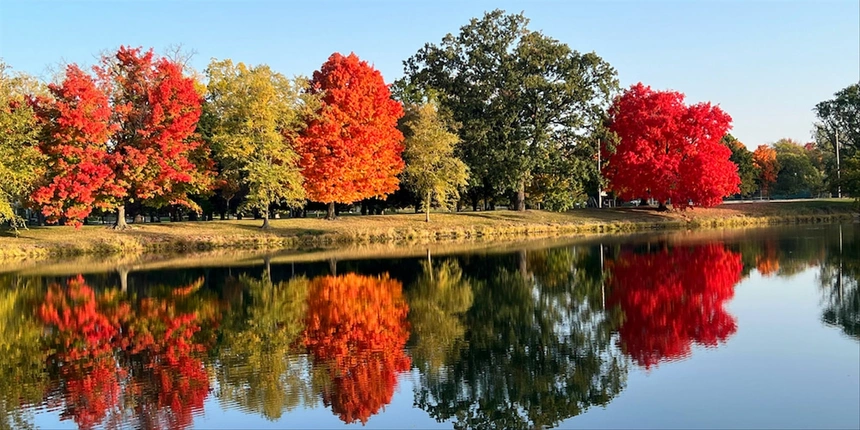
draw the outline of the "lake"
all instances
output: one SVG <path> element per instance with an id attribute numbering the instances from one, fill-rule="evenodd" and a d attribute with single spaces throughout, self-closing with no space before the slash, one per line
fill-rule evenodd
<path id="1" fill-rule="evenodd" d="M 342 253 L 324 250 L 148 263 L 65 262 L 0 271 L 0 428 L 327 428 L 350 427 L 383 428 L 860 428 L 860 226 L 848 224 L 695 232 L 671 232 L 445 248 L 441 247 Z"/>

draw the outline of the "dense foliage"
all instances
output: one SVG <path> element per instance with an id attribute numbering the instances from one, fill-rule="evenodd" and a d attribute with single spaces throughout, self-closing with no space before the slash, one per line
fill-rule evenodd
<path id="1" fill-rule="evenodd" d="M 729 159 L 733 152 L 719 142 L 729 129 L 731 118 L 718 107 L 705 103 L 686 106 L 683 94 L 671 91 L 656 91 L 639 83 L 632 86 L 615 100 L 610 110 L 610 129 L 618 135 L 618 143 L 613 152 L 606 151 L 608 160 L 604 168 L 604 173 L 612 190 L 624 199 L 652 198 L 664 205 L 671 201 L 676 207 L 685 207 L 689 204 L 708 207 L 719 204 L 723 197 L 739 192 L 738 167 Z"/>

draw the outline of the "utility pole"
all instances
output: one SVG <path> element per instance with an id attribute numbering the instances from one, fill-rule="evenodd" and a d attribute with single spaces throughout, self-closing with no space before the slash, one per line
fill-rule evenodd
<path id="1" fill-rule="evenodd" d="M 602 307 L 605 312 L 605 294 L 604 271 L 604 264 L 603 245 L 601 241 L 599 250 L 600 254 L 601 284 L 601 289 Z"/>
<path id="2" fill-rule="evenodd" d="M 598 138 L 597 157 L 597 207 L 602 209 L 602 189 L 601 178 L 602 180 L 601 173 L 601 140 Z"/>
<path id="3" fill-rule="evenodd" d="M 837 188 L 838 198 L 842 198 L 841 187 L 841 173 L 840 158 L 840 154 L 838 134 L 838 130 L 836 130 L 835 135 L 836 158 L 837 168 L 837 182 L 838 180 Z"/>

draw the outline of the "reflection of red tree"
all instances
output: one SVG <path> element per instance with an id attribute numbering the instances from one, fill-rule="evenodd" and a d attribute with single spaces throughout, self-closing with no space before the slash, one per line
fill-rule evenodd
<path id="1" fill-rule="evenodd" d="M 135 415 L 146 423 L 147 428 L 181 428 L 192 424 L 192 411 L 201 409 L 209 388 L 208 376 L 201 362 L 194 356 L 204 348 L 191 338 L 200 328 L 197 313 L 179 312 L 175 300 L 183 297 L 185 290 L 166 299 L 144 298 L 134 307 L 121 300 L 116 290 L 97 295 L 80 276 L 69 281 L 66 289 L 58 285 L 51 286 L 39 311 L 40 318 L 53 332 L 50 338 L 56 353 L 52 355 L 51 368 L 58 369 L 53 386 L 64 406 L 63 418 L 72 418 L 81 427 L 91 427 L 104 421 L 110 411 L 120 412 L 121 405 L 133 405 Z"/>
<path id="2" fill-rule="evenodd" d="M 64 419 L 73 419 L 80 428 L 90 428 L 100 423 L 107 415 L 109 411 L 118 407 L 120 403 L 120 379 L 124 376 L 112 353 L 114 344 L 120 336 L 119 320 L 128 313 L 128 306 L 115 306 L 107 312 L 113 297 L 107 297 L 101 303 L 97 300 L 94 292 L 80 276 L 69 281 L 66 289 L 56 284 L 50 286 L 38 313 L 41 320 L 53 329 L 53 347 L 55 351 L 49 358 L 49 367 L 58 369 L 58 380 L 52 383 L 52 391 L 61 391 L 64 408 L 60 415 Z"/>
<path id="3" fill-rule="evenodd" d="M 409 369 L 411 362 L 403 349 L 410 333 L 406 321 L 408 306 L 403 298 L 401 283 L 386 276 L 379 278 L 348 274 L 337 277 L 328 276 L 313 279 L 310 292 L 304 342 L 318 364 L 326 367 L 332 385 L 324 389 L 323 400 L 347 423 L 358 421 L 364 423 L 382 407 L 390 402 L 396 385 L 397 374 Z"/>
<path id="4" fill-rule="evenodd" d="M 683 358 L 689 355 L 692 343 L 714 347 L 736 332 L 736 320 L 723 309 L 724 303 L 733 296 L 734 287 L 741 279 L 742 267 L 741 256 L 717 244 L 687 248 L 664 249 L 660 252 L 641 254 L 623 251 L 615 262 L 610 262 L 612 292 L 608 302 L 620 306 L 626 317 L 619 331 L 622 347 L 636 363 L 647 368 L 661 361 Z"/>
<path id="5" fill-rule="evenodd" d="M 130 340 L 128 350 L 132 361 L 140 363 L 141 369 L 137 379 L 145 382 L 135 387 L 133 395 L 142 401 L 137 402 L 136 412 L 146 423 L 147 428 L 183 428 L 192 425 L 194 412 L 202 409 L 209 390 L 209 379 L 202 362 L 195 356 L 204 350 L 203 345 L 194 342 L 193 335 L 200 330 L 200 319 L 197 313 L 184 313 L 177 310 L 175 299 L 180 299 L 197 289 L 193 285 L 174 290 L 171 299 L 147 298 L 141 300 L 137 309 L 136 318 L 129 322 L 127 329 Z"/>

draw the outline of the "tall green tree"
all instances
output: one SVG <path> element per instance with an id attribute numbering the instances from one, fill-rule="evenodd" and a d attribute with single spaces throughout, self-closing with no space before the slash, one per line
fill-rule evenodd
<path id="1" fill-rule="evenodd" d="M 516 192 L 515 205 L 518 210 L 525 210 L 525 192 L 541 154 L 541 148 L 555 141 L 564 140 L 573 145 L 593 146 L 588 138 L 594 130 L 602 127 L 603 112 L 617 86 L 616 71 L 595 53 L 580 54 L 565 44 L 527 27 L 528 20 L 523 14 L 507 14 L 501 10 L 494 10 L 462 27 L 457 35 L 447 34 L 439 45 L 428 43 L 404 63 L 406 75 L 399 84 L 400 88 L 436 91 L 442 108 L 449 112 L 455 121 L 461 123 L 460 136 L 464 143 L 458 152 L 471 171 L 469 195 L 475 208 L 480 200 L 494 202 L 501 197 Z M 583 171 L 564 172 L 569 177 L 583 179 Z"/>
<path id="2" fill-rule="evenodd" d="M 430 212 L 433 202 L 443 208 L 449 208 L 452 201 L 459 200 L 460 189 L 466 186 L 469 174 L 467 166 L 455 155 L 455 147 L 460 141 L 457 135 L 449 131 L 444 122 L 439 115 L 437 106 L 432 102 L 409 106 L 401 128 L 405 137 L 403 157 L 406 164 L 403 174 L 407 184 L 422 199 L 426 222 L 430 222 Z"/>
<path id="3" fill-rule="evenodd" d="M 0 60 L 0 131 L 0 178 L 4 178 L 0 183 L 0 224 L 9 223 L 14 229 L 25 224 L 16 213 L 16 207 L 20 207 L 25 197 L 29 194 L 39 173 L 41 156 L 36 147 L 36 139 L 38 132 L 36 117 L 32 109 L 27 102 L 26 97 L 34 85 L 34 81 L 26 76 L 12 74 L 7 65 Z"/>
<path id="4" fill-rule="evenodd" d="M 860 195 L 860 160 L 858 153 L 860 146 L 860 84 L 852 84 L 834 94 L 834 98 L 820 102 L 814 108 L 818 120 L 815 126 L 814 135 L 817 146 L 826 153 L 825 160 L 827 182 L 833 192 L 841 186 L 843 192 L 848 192 L 856 197 Z M 837 163 L 837 145 L 839 151 L 839 155 Z"/>
<path id="5" fill-rule="evenodd" d="M 773 144 L 780 169 L 773 190 L 774 194 L 788 197 L 801 195 L 816 196 L 823 190 L 823 182 L 821 174 L 815 167 L 806 148 L 802 145 L 790 139 L 781 139 Z"/>
<path id="6" fill-rule="evenodd" d="M 739 187 L 741 197 L 750 197 L 756 192 L 757 188 L 756 181 L 759 175 L 758 171 L 753 160 L 753 153 L 740 141 L 730 134 L 723 136 L 721 143 L 731 149 L 732 153 L 730 159 L 738 168 L 738 174 L 741 180 Z"/>
<path id="7" fill-rule="evenodd" d="M 305 125 L 303 117 L 314 108 L 314 97 L 305 93 L 306 82 L 300 78 L 292 81 L 264 65 L 249 67 L 242 63 L 235 64 L 230 60 L 213 60 L 206 71 L 209 79 L 207 96 L 209 107 L 216 117 L 212 139 L 214 153 L 221 168 L 222 178 L 236 178 L 249 189 L 245 204 L 249 209 L 259 209 L 263 215 L 263 228 L 269 228 L 269 213 L 271 205 L 281 203 L 291 206 L 301 205 L 305 198 L 302 175 L 298 165 L 299 157 L 294 148 L 294 140 Z"/>
<path id="8" fill-rule="evenodd" d="M 821 131 L 818 142 L 829 148 L 831 152 L 835 152 L 837 140 L 844 155 L 850 157 L 860 146 L 860 84 L 853 84 L 835 93 L 833 99 L 823 101 L 817 104 L 814 109 L 818 120 L 816 124 L 816 131 Z"/>

